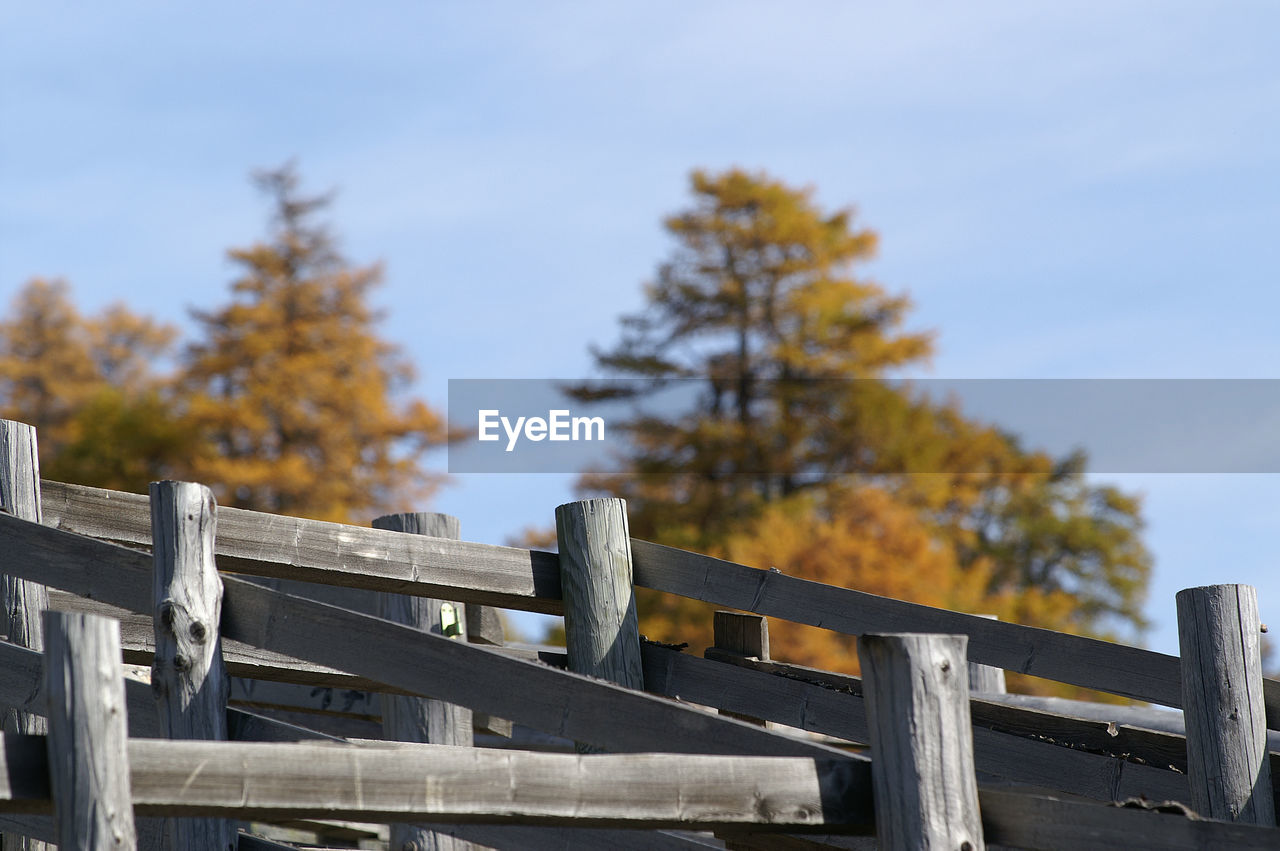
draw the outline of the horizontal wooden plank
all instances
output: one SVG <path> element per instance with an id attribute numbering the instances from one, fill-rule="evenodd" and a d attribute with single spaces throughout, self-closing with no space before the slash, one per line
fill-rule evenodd
<path id="1" fill-rule="evenodd" d="M 501 651 L 455 641 L 310 600 L 285 595 L 229 577 L 224 582 L 223 635 L 301 658 L 325 659 L 334 666 L 415 693 L 433 697 L 501 717 L 551 733 L 617 751 L 665 750 L 678 752 L 832 756 L 850 757 L 837 751 L 763 731 L 747 725 L 601 681 L 505 655 Z M 395 646 L 394 654 L 383 650 Z"/>
<path id="2" fill-rule="evenodd" d="M 724 843 L 717 840 L 712 835 L 669 830 L 616 830 L 570 827 L 532 827 L 521 825 L 483 825 L 479 824 L 451 825 L 432 824 L 428 826 L 432 831 L 486 847 L 524 851 L 598 851 L 603 848 L 612 851 L 708 851 L 725 848 Z"/>
<path id="3" fill-rule="evenodd" d="M 636 584 L 723 605 L 849 633 L 923 631 L 969 635 L 970 656 L 978 662 L 1170 706 L 1181 705 L 1180 675 L 1176 658 L 1142 649 L 917 605 L 750 568 L 696 554 L 633 539 Z M 219 510 L 218 558 L 220 566 L 242 573 L 453 599 L 551 613 L 561 612 L 558 565 L 555 554 L 460 542 L 225 508 Z M 149 515 L 145 496 L 43 481 L 44 523 L 95 537 L 140 545 L 150 543 Z M 1280 681 L 1266 679 L 1264 691 L 1270 725 L 1280 729 Z"/>
<path id="4" fill-rule="evenodd" d="M 1138 808 L 1095 805 L 983 788 L 979 793 L 985 838 L 988 843 L 1037 851 L 1133 851 L 1138 848 L 1157 848 L 1169 851 L 1199 851 L 1206 849 L 1260 850 L 1280 848 L 1280 829 L 1191 818 L 1177 813 Z"/>
<path id="5" fill-rule="evenodd" d="M 773 734 L 751 726 L 575 674 L 503 655 L 500 651 L 456 641 L 311 600 L 295 597 L 226 575 L 221 630 L 223 638 L 333 667 L 402 690 L 465 706 L 557 735 L 618 751 L 668 750 L 681 752 L 852 757 L 835 750 Z M 6 572 L 80 595 L 145 613 L 150 611 L 150 568 L 147 554 L 0 514 L 0 547 Z"/>
<path id="6" fill-rule="evenodd" d="M 42 654 L 4 641 L 0 641 L 0 705 L 12 706 L 42 716 L 46 713 Z M 240 740 L 286 742 L 333 739 L 328 736 L 300 726 L 285 723 L 237 708 L 227 708 L 230 737 Z M 125 678 L 126 715 L 130 735 L 136 737 L 159 737 L 160 725 L 154 696 L 148 684 L 131 678 Z"/>
<path id="7" fill-rule="evenodd" d="M 860 689 L 840 689 L 803 680 L 795 676 L 782 676 L 690 656 L 660 645 L 646 643 L 642 651 L 646 689 L 797 728 L 863 743 L 868 741 L 867 716 Z M 989 729 L 975 717 L 973 731 L 974 753 L 978 771 L 1020 783 L 1106 801 L 1134 796 L 1187 800 L 1189 795 L 1186 775 L 1122 759 L 1117 751 L 1095 753 L 1062 745 L 1037 737 Z"/>
<path id="8" fill-rule="evenodd" d="M 1181 706 L 1181 681 L 1178 657 L 1143 649 L 915 604 L 805 580 L 773 570 L 761 570 L 633 538 L 634 580 L 637 585 L 738 609 L 854 635 L 867 633 L 930 632 L 968 635 L 969 659 L 993 666 L 1169 706 Z M 1263 683 L 1269 724 L 1280 729 L 1280 681 L 1269 679 Z"/>
<path id="9" fill-rule="evenodd" d="M 203 815 L 262 820 L 317 817 L 401 821 L 428 821 L 708 829 L 745 824 L 786 828 L 869 829 L 870 791 L 861 784 L 857 762 L 796 757 L 759 757 L 659 754 L 599 755 L 542 754 L 435 746 L 428 758 L 416 750 L 320 745 L 140 740 L 130 740 L 129 754 L 135 810 L 146 815 Z"/>
<path id="10" fill-rule="evenodd" d="M 558 558 L 550 553 L 422 536 L 222 507 L 217 511 L 216 557 L 220 568 L 233 572 L 437 598 L 554 614 L 562 613 Z M 150 546 L 150 510 L 147 496 L 47 481 L 42 482 L 43 525 L 91 537 L 136 546 Z"/>

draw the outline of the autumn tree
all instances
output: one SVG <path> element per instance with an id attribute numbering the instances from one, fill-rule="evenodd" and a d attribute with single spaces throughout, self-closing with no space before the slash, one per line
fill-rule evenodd
<path id="1" fill-rule="evenodd" d="M 214 487 L 222 504 L 265 511 L 334 520 L 366 520 L 372 514 L 414 503 L 431 491 L 432 481 L 420 466 L 421 451 L 444 440 L 444 421 L 421 401 L 397 401 L 413 374 L 398 350 L 375 334 L 377 315 L 367 302 L 370 291 L 381 281 L 380 265 L 353 266 L 338 250 L 334 237 L 316 217 L 330 204 L 330 197 L 303 195 L 293 166 L 255 174 L 256 183 L 271 201 L 272 219 L 266 240 L 228 252 L 242 272 L 232 285 L 232 302 L 217 310 L 194 313 L 203 337 L 187 349 L 183 379 L 192 426 L 213 451 L 198 461 L 192 475 Z"/>
<path id="2" fill-rule="evenodd" d="M 83 316 L 73 304 L 65 281 L 34 278 L 13 299 L 10 316 L 0 323 L 0 402 L 4 417 L 26 422 L 37 427 L 43 476 L 53 479 L 125 490 L 145 489 L 147 482 L 173 474 L 176 465 L 194 452 L 193 442 L 174 407 L 169 380 L 155 365 L 170 353 L 177 329 L 131 312 L 118 303 L 93 316 Z"/>
<path id="3" fill-rule="evenodd" d="M 586 478 L 583 490 L 627 497 L 634 535 L 860 590 L 1058 628 L 1097 633 L 1116 628 L 1138 630 L 1150 559 L 1138 536 L 1141 523 L 1135 498 L 1085 483 L 1078 458 L 1056 459 L 1023 449 L 1012 436 L 966 419 L 954 404 L 929 398 L 885 376 L 930 355 L 931 335 L 904 329 L 910 303 L 855 273 L 876 251 L 875 233 L 856 225 L 853 210 L 822 211 L 808 190 L 794 190 L 765 175 L 736 170 L 692 174 L 693 206 L 664 222 L 677 247 L 648 288 L 646 308 L 622 320 L 622 340 L 611 349 L 594 351 L 598 366 L 610 377 L 635 380 L 578 387 L 579 399 L 645 394 L 676 381 L 696 382 L 696 402 L 683 412 L 651 411 L 626 423 L 632 448 L 619 473 Z M 700 603 L 646 592 L 641 596 L 642 630 L 666 640 L 705 640 L 710 611 Z M 848 667 L 848 648 L 829 633 L 801 633 L 779 626 L 779 653 L 826 667 Z"/>

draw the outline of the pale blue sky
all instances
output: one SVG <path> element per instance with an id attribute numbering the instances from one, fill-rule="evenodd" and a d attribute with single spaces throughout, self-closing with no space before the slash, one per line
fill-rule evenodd
<path id="1" fill-rule="evenodd" d="M 46 3 L 0 8 L 0 298 L 7 300 L 30 275 L 65 276 L 88 309 L 118 299 L 172 322 L 224 301 L 232 270 L 223 252 L 262 233 L 265 210 L 246 173 L 296 156 L 311 189 L 340 189 L 331 217 L 352 260 L 386 262 L 384 335 L 402 344 L 421 372 L 420 393 L 442 407 L 447 378 L 572 377 L 588 373 L 587 344 L 612 342 L 618 316 L 640 306 L 640 286 L 669 248 L 658 221 L 685 203 L 688 170 L 741 165 L 814 187 L 824 205 L 857 205 L 862 223 L 881 232 L 881 256 L 866 272 L 915 298 L 912 327 L 937 329 L 938 354 L 928 374 L 939 377 L 1276 377 L 1280 190 L 1280 63 L 1273 45 L 1280 14 L 1272 3 L 1109 2 L 1060 4 L 676 3 L 222 3 L 195 11 L 178 3 Z M 1280 519 L 1280 477 L 1132 475 L 1121 482 L 1145 492 L 1157 572 L 1150 604 L 1152 647 L 1176 653 L 1172 593 L 1188 585 L 1238 580 L 1259 585 L 1264 616 L 1280 607 L 1273 541 Z M 460 515 L 465 537 L 489 542 L 552 519 L 555 505 L 572 497 L 567 476 L 463 476 L 430 507 Z"/>

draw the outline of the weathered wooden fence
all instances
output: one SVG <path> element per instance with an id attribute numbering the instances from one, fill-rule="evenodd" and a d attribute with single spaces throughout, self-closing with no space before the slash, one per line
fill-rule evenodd
<path id="1" fill-rule="evenodd" d="M 438 515 L 397 515 L 365 528 L 216 507 L 208 490 L 194 484 L 155 483 L 149 497 L 38 480 L 33 429 L 0 424 L 0 571 L 5 577 L 8 640 L 0 643 L 0 701 L 10 717 L 0 754 L 0 829 L 6 836 L 76 848 L 288 848 L 295 841 L 416 851 L 428 848 L 959 848 L 1280 848 L 1272 767 L 1279 756 L 1280 683 L 1261 677 L 1257 600 L 1248 586 L 1217 585 L 1178 594 L 1181 657 L 886 599 L 630 539 L 621 500 L 587 500 L 557 509 L 559 554 L 457 541 L 457 522 Z M 701 658 L 640 639 L 636 627 L 634 586 L 676 593 L 741 612 L 716 616 L 716 645 Z M 769 658 L 766 615 L 860 636 L 863 678 L 800 667 Z M 1006 668 L 1185 711 L 1032 700 L 1003 693 L 999 672 Z M 567 649 L 505 647 L 492 606 L 565 614 Z"/>

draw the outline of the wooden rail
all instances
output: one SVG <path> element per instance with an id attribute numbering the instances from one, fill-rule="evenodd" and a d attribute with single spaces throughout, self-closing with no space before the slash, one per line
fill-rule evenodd
<path id="1" fill-rule="evenodd" d="M 1184 631 L 1203 645 L 1196 652 L 1214 665 L 1222 640 L 1244 639 L 1218 692 L 1186 690 L 1190 656 L 1184 638 L 1183 658 L 896 601 L 629 539 L 624 502 L 600 499 L 560 507 L 560 547 L 564 555 L 218 508 L 206 513 L 151 497 L 44 482 L 43 525 L 0 512 L 0 573 L 44 589 L 57 609 L 123 616 L 124 657 L 155 664 L 160 695 L 203 695 L 196 718 L 186 728 L 167 714 L 164 729 L 189 740 L 149 738 L 162 728 L 151 685 L 109 674 L 122 687 L 129 790 L 141 837 L 157 817 L 197 826 L 222 847 L 270 847 L 270 842 L 236 834 L 227 819 L 290 820 L 320 829 L 325 820 L 411 824 L 430 843 L 498 842 L 532 849 L 583 840 L 613 847 L 698 848 L 707 840 L 672 830 L 713 830 L 729 848 L 855 847 L 844 837 L 876 831 L 891 847 L 919 845 L 926 837 L 1024 848 L 1277 847 L 1274 790 L 1264 781 L 1280 754 L 1268 753 L 1261 722 L 1240 736 L 1214 728 L 1222 715 L 1276 718 L 1280 684 L 1258 675 L 1251 609 L 1241 604 L 1237 621 Z M 277 706 L 306 708 L 291 690 L 325 684 L 422 697 L 515 721 L 583 754 L 327 740 L 316 732 L 229 708 L 218 663 L 280 683 Z M 697 658 L 639 641 L 634 614 L 633 585 L 860 636 L 868 681 L 768 659 L 766 624 L 761 616 L 722 616 L 723 646 Z M 569 668 L 562 654 L 468 643 L 389 621 L 369 613 L 373 592 L 557 613 L 566 610 Z M 968 695 L 970 665 L 981 663 L 1176 706 L 1195 697 L 1185 736 L 1018 706 L 995 695 Z M 0 828 L 47 840 L 54 800 L 60 816 L 96 812 L 93 790 L 54 792 L 44 737 L 9 735 L 0 743 Z M 42 719 L 49 712 L 40 653 L 0 641 L 0 702 L 19 713 Z M 1215 813 L 1228 822 L 1104 805 L 1118 799 L 1201 801 L 1227 765 L 1233 789 Z M 84 690 L 86 701 L 60 709 L 59 732 L 103 705 Z M 807 738 L 801 732 L 871 747 L 867 755 Z M 158 492 L 205 497 L 197 485 L 161 485 Z M 57 645 L 64 661 L 77 659 L 74 638 Z M 639 842 L 622 841 L 619 829 L 648 831 Z M 186 697 L 161 709 L 197 712 Z M 346 593 L 319 592 L 299 583 L 319 582 Z M 1233 585 L 1201 589 L 1225 599 Z"/>
<path id="2" fill-rule="evenodd" d="M 640 586 L 853 635 L 871 632 L 925 631 L 968 636 L 971 661 L 1173 707 L 1182 705 L 1180 662 L 1177 657 L 1138 648 L 890 599 L 741 565 L 632 538 L 634 581 Z M 558 614 L 563 612 L 558 557 L 551 553 L 414 536 L 235 509 L 222 509 L 216 550 L 220 568 L 253 575 L 297 579 Z M 135 545 L 150 546 L 147 497 L 47 481 L 41 482 L 45 525 L 93 537 Z M 1269 727 L 1280 730 L 1280 680 L 1266 679 L 1262 690 Z"/>

